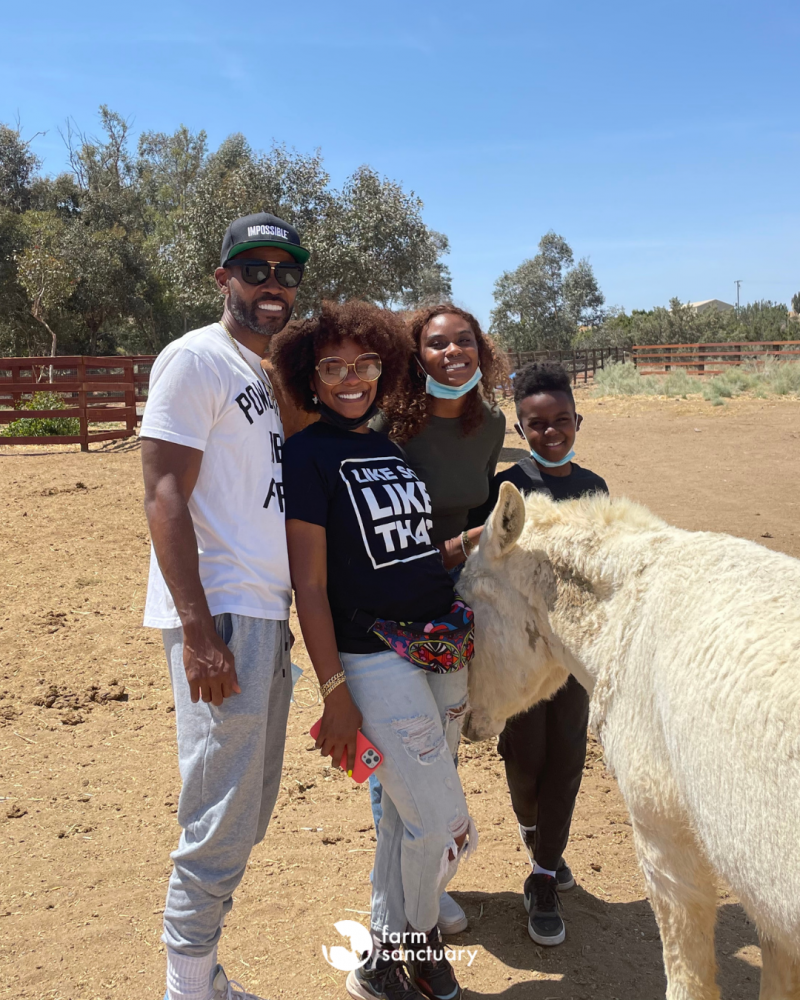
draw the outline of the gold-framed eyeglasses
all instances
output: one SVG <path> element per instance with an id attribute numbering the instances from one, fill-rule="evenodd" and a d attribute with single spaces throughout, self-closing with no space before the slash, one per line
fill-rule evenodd
<path id="1" fill-rule="evenodd" d="M 352 364 L 339 357 L 328 357 L 321 359 L 315 368 L 322 382 L 329 385 L 341 384 L 348 377 L 348 372 L 352 369 L 358 378 L 364 381 L 371 382 L 375 381 L 380 377 L 382 370 L 382 364 L 380 356 L 375 353 L 365 353 L 358 356 Z"/>

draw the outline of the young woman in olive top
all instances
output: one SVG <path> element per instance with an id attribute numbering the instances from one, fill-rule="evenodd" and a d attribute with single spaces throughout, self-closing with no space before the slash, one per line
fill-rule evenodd
<path id="1" fill-rule="evenodd" d="M 417 350 L 411 361 L 405 397 L 397 397 L 394 407 L 387 407 L 381 428 L 403 448 L 411 468 L 426 484 L 432 502 L 432 541 L 441 548 L 447 569 L 459 568 L 480 535 L 480 528 L 463 537 L 470 509 L 481 506 L 489 497 L 489 484 L 494 475 L 505 434 L 505 417 L 494 402 L 494 388 L 505 379 L 505 366 L 490 339 L 485 336 L 474 316 L 448 302 L 418 312 L 411 320 L 410 331 Z"/>
<path id="2" fill-rule="evenodd" d="M 385 432 L 402 447 L 410 467 L 426 485 L 432 506 L 430 538 L 442 553 L 444 563 L 455 582 L 470 550 L 479 538 L 482 528 L 466 530 L 470 510 L 485 504 L 505 436 L 505 417 L 494 402 L 494 389 L 506 376 L 505 367 L 490 339 L 485 336 L 474 316 L 448 302 L 416 313 L 409 325 L 416 351 L 410 362 L 405 391 L 384 406 L 384 416 L 372 425 Z M 455 900 L 445 892 L 440 899 L 439 927 L 444 934 L 456 934 L 467 927 L 467 916 Z M 371 805 L 377 830 L 382 812 L 380 781 L 373 775 L 370 779 Z"/>

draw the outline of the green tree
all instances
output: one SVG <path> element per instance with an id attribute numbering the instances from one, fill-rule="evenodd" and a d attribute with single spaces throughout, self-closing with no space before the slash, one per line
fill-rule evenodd
<path id="1" fill-rule="evenodd" d="M 306 245 L 315 251 L 316 233 L 323 228 L 331 207 L 332 198 L 328 189 L 329 177 L 323 168 L 320 154 L 305 155 L 287 151 L 285 147 L 277 146 L 267 155 L 254 153 L 243 135 L 235 134 L 227 138 L 216 151 L 208 155 L 198 173 L 192 194 L 181 217 L 174 220 L 172 228 L 159 247 L 159 257 L 184 318 L 184 327 L 216 318 L 220 311 L 220 298 L 213 276 L 219 257 L 223 235 L 229 223 L 238 216 L 266 210 L 290 222 L 298 228 Z M 305 301 L 314 294 L 310 291 L 328 264 L 315 254 L 298 297 L 297 311 L 302 314 Z"/>
<path id="2" fill-rule="evenodd" d="M 141 291 L 148 278 L 148 264 L 138 239 L 132 239 L 122 226 L 95 230 L 79 221 L 67 226 L 63 242 L 65 256 L 70 262 L 75 284 L 69 304 L 69 310 L 80 319 L 88 335 L 80 346 L 91 356 L 97 353 L 101 331 L 105 330 L 107 334 L 103 347 L 105 353 L 114 353 L 113 324 L 118 321 L 131 320 L 146 308 Z"/>
<path id="3" fill-rule="evenodd" d="M 635 310 L 629 315 L 620 309 L 611 310 L 604 324 L 581 339 L 581 346 L 617 346 L 707 343 L 793 339 L 794 322 L 790 319 L 785 305 L 767 301 L 748 304 L 737 311 L 731 310 L 719 312 L 713 308 L 699 314 L 690 304 L 673 297 L 668 308 L 658 307 L 648 311 Z"/>
<path id="4" fill-rule="evenodd" d="M 129 123 L 105 105 L 101 105 L 99 115 L 102 132 L 100 136 L 91 136 L 75 130 L 68 122 L 65 138 L 73 177 L 80 194 L 80 219 L 93 230 L 107 229 L 119 226 L 132 233 L 143 229 L 146 223 L 146 205 L 139 186 L 136 165 L 129 144 Z"/>
<path id="5" fill-rule="evenodd" d="M 169 339 L 219 317 L 221 301 L 213 276 L 224 231 L 234 217 L 267 210 L 295 224 L 313 254 L 295 308 L 299 316 L 315 308 L 323 298 L 359 297 L 385 305 L 411 306 L 450 294 L 450 275 L 442 259 L 448 251 L 447 238 L 424 225 L 421 201 L 397 184 L 362 166 L 337 190 L 332 187 L 319 151 L 305 155 L 276 144 L 268 153 L 254 152 L 243 135 L 231 135 L 214 151 L 209 150 L 206 134 L 181 127 L 173 133 L 143 132 L 134 150 L 128 121 L 102 105 L 98 135 L 84 133 L 70 121 L 64 131 L 71 171 L 46 177 L 17 130 L 0 125 L 0 352 L 21 354 L 40 347 L 45 329 L 58 349 L 76 353 L 159 351 Z"/>
<path id="6" fill-rule="evenodd" d="M 148 254 L 147 237 L 156 228 L 153 215 L 164 214 L 164 205 L 159 202 L 151 177 L 143 178 L 139 163 L 130 151 L 129 122 L 103 105 L 100 110 L 101 135 L 89 136 L 68 127 L 66 137 L 72 171 L 72 190 L 61 178 L 61 212 L 74 205 L 76 210 L 69 212 L 63 242 L 64 251 L 70 262 L 75 284 L 68 306 L 71 321 L 71 349 L 77 353 L 113 353 L 119 345 L 120 335 L 129 334 L 148 312 L 147 292 L 157 298 L 157 259 L 152 252 Z M 153 212 L 148 212 L 148 194 L 153 204 Z M 51 195 L 59 195 L 54 186 Z"/>
<path id="7" fill-rule="evenodd" d="M 44 327 L 50 336 L 50 356 L 56 356 L 58 337 L 55 327 L 57 316 L 63 311 L 73 291 L 74 279 L 67 262 L 68 258 L 64 245 L 64 224 L 55 214 L 31 212 L 26 214 L 25 227 L 28 232 L 27 247 L 16 256 L 19 281 L 26 293 L 31 316 Z"/>
<path id="8" fill-rule="evenodd" d="M 0 206 L 0 353 L 7 355 L 26 355 L 39 352 L 34 348 L 37 338 L 41 339 L 43 328 L 31 317 L 27 295 L 19 281 L 17 259 L 25 245 L 26 233 L 23 215 Z"/>
<path id="9" fill-rule="evenodd" d="M 565 239 L 551 230 L 540 239 L 538 254 L 500 277 L 495 284 L 491 331 L 508 347 L 515 350 L 564 349 L 571 347 L 580 327 L 597 325 L 601 321 L 604 299 L 588 260 L 582 258 L 576 266 L 572 250 Z"/>
<path id="10" fill-rule="evenodd" d="M 38 345 L 44 345 L 43 326 L 32 318 L 26 292 L 19 280 L 17 256 L 24 250 L 28 232 L 24 224 L 25 214 L 32 204 L 32 187 L 36 182 L 39 162 L 21 135 L 20 129 L 0 123 L 0 352 L 10 354 L 35 352 Z"/>
<path id="11" fill-rule="evenodd" d="M 749 341 L 795 339 L 796 335 L 795 324 L 790 320 L 787 305 L 766 300 L 761 300 L 741 307 L 736 315 L 736 335 L 729 339 Z"/>
<path id="12" fill-rule="evenodd" d="M 405 308 L 414 309 L 437 304 L 441 302 L 448 301 L 452 298 L 452 289 L 451 274 L 449 268 L 442 261 L 437 261 L 429 267 L 423 267 L 413 287 L 403 293 L 402 304 Z"/>
<path id="13" fill-rule="evenodd" d="M 578 332 L 574 342 L 575 347 L 581 349 L 615 347 L 627 350 L 635 343 L 634 326 L 639 315 L 650 315 L 646 311 L 635 310 L 629 315 L 621 306 L 613 306 L 606 310 L 602 324 L 598 326 L 586 327 Z"/>
<path id="14" fill-rule="evenodd" d="M 205 163 L 180 231 L 175 231 L 173 241 L 161 249 L 187 311 L 200 306 L 209 318 L 219 310 L 219 296 L 213 277 L 225 228 L 235 216 L 267 210 L 295 225 L 312 254 L 296 303 L 296 314 L 305 315 L 324 299 L 364 298 L 382 305 L 412 304 L 430 296 L 450 292 L 449 272 L 439 259 L 449 251 L 447 238 L 424 225 L 421 200 L 364 166 L 347 179 L 341 191 L 332 189 L 319 152 L 306 156 L 277 145 L 268 155 L 253 153 L 243 136 L 230 136 Z"/>
<path id="15" fill-rule="evenodd" d="M 194 135 L 187 127 L 182 125 L 172 134 L 152 132 L 145 132 L 140 137 L 138 145 L 138 157 L 135 165 L 140 191 L 146 203 L 154 231 L 173 220 L 182 220 L 194 191 L 207 154 L 207 136 L 204 130 Z"/>
<path id="16" fill-rule="evenodd" d="M 346 182 L 341 192 L 337 192 L 326 225 L 318 235 L 318 255 L 330 263 L 326 268 L 327 284 L 316 283 L 313 306 L 323 297 L 332 299 L 363 298 L 386 307 L 443 290 L 448 283 L 443 269 L 437 269 L 438 259 L 450 249 L 446 237 L 427 228 L 422 219 L 422 202 L 412 194 L 406 194 L 397 183 L 381 177 L 368 167 L 362 166 Z M 434 288 L 438 276 L 439 288 Z"/>
<path id="17" fill-rule="evenodd" d="M 29 142 L 22 140 L 20 128 L 14 129 L 0 122 L 0 207 L 19 213 L 23 212 L 30 207 L 31 193 L 31 183 L 40 165 L 40 160 L 30 151 Z"/>

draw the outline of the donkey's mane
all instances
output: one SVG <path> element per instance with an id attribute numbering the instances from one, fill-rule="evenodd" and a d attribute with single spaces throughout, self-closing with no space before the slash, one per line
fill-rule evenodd
<path id="1" fill-rule="evenodd" d="M 535 525 L 535 530 L 546 530 L 551 527 L 566 525 L 594 532 L 603 527 L 618 527 L 636 532 L 658 530 L 668 527 L 666 523 L 643 506 L 623 497 L 613 498 L 601 493 L 590 494 L 579 499 L 554 502 L 541 493 L 530 493 L 525 501 L 526 513 L 526 524 Z"/>

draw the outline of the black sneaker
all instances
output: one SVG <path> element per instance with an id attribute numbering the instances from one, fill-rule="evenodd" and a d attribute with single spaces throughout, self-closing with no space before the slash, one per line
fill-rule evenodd
<path id="1" fill-rule="evenodd" d="M 428 1000 L 461 1000 L 462 991 L 452 966 L 445 956 L 445 947 L 438 926 L 428 933 L 426 943 L 416 943 L 409 946 L 406 951 L 406 964 L 415 986 Z"/>
<path id="2" fill-rule="evenodd" d="M 409 977 L 404 963 L 398 960 L 379 961 L 375 968 L 361 967 L 349 973 L 346 982 L 346 988 L 350 996 L 358 1000 L 426 1000 L 425 994 L 420 993 Z"/>
<path id="3" fill-rule="evenodd" d="M 544 946 L 554 946 L 562 943 L 565 939 L 565 928 L 560 913 L 560 902 L 558 896 L 556 878 L 546 874 L 537 874 L 531 873 L 525 881 L 524 890 L 524 904 L 529 915 L 528 932 L 533 941 Z"/>
<path id="4" fill-rule="evenodd" d="M 556 872 L 556 881 L 558 891 L 563 892 L 572 889 L 576 885 L 573 873 L 562 857 L 559 862 Z"/>

